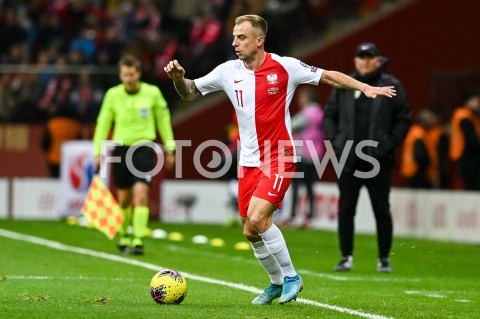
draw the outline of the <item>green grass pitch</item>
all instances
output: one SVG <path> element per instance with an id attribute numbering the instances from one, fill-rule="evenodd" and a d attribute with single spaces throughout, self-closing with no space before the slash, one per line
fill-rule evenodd
<path id="1" fill-rule="evenodd" d="M 110 241 L 101 233 L 93 229 L 68 225 L 62 222 L 0 220 L 0 318 L 241 318 L 245 319 L 304 318 L 480 318 L 480 247 L 476 245 L 450 243 L 395 237 L 391 258 L 393 273 L 387 274 L 376 273 L 376 245 L 374 236 L 356 235 L 354 270 L 348 273 L 336 273 L 331 270 L 339 259 L 336 233 L 314 230 L 283 230 L 296 269 L 303 276 L 305 288 L 297 301 L 282 305 L 255 306 L 250 304 L 251 300 L 268 285 L 268 277 L 255 259 L 251 250 L 235 250 L 234 244 L 243 240 L 241 228 L 207 225 L 149 223 L 151 228 L 160 228 L 170 232 L 181 232 L 184 236 L 182 241 L 146 238 L 144 256 L 122 256 L 117 253 L 115 241 Z M 153 275 L 164 268 L 176 269 L 184 274 L 189 286 L 187 298 L 179 305 L 157 305 L 149 295 L 149 282 Z M 221 238 L 226 242 L 223 247 L 194 244 L 191 237 L 201 234 L 211 238 Z"/>

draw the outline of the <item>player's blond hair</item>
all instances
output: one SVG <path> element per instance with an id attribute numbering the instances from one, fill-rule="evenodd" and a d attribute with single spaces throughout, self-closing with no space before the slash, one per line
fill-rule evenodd
<path id="1" fill-rule="evenodd" d="M 251 26 L 256 29 L 260 31 L 262 36 L 266 38 L 268 27 L 268 25 L 266 20 L 260 16 L 251 14 L 253 15 L 244 15 L 240 16 L 235 19 L 235 24 L 237 25 L 244 22 L 250 22 Z"/>

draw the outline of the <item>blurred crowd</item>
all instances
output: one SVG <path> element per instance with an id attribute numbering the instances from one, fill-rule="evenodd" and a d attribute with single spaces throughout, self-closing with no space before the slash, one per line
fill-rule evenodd
<path id="1" fill-rule="evenodd" d="M 334 19 L 363 18 L 378 9 L 383 0 L 164 0 L 0 0 L 0 123 L 42 123 L 49 127 L 63 127 L 71 119 L 76 121 L 73 136 L 78 134 L 78 126 L 95 122 L 106 89 L 119 82 L 117 64 L 123 53 L 131 53 L 141 58 L 143 70 L 142 80 L 158 85 L 164 93 L 173 114 L 178 98 L 162 67 L 172 58 L 179 59 L 189 72 L 188 77 L 195 78 L 204 75 L 224 60 L 236 58 L 231 46 L 234 21 L 236 16 L 252 13 L 263 15 L 269 23 L 269 38 L 267 50 L 282 55 L 289 55 L 294 45 L 324 36 Z M 452 171 L 458 171 L 466 189 L 480 190 L 480 167 L 477 162 L 480 157 L 480 98 L 477 92 L 464 95 L 461 106 L 457 107 L 449 119 L 442 119 L 432 110 L 423 110 L 417 114 L 417 121 L 412 127 L 403 146 L 400 171 L 409 186 L 416 188 L 448 188 L 452 183 Z M 46 134 L 43 147 L 48 150 L 52 139 Z"/>
<path id="2" fill-rule="evenodd" d="M 0 0 L 0 113 L 0 122 L 27 123 L 42 123 L 58 112 L 71 114 L 84 123 L 94 122 L 102 101 L 104 92 L 112 85 L 119 83 L 116 66 L 121 55 L 126 52 L 134 54 L 141 58 L 143 65 L 143 80 L 159 85 L 173 108 L 176 97 L 173 87 L 167 81 L 163 68 L 167 61 L 173 58 L 179 59 L 189 72 L 188 77 L 194 78 L 205 74 L 220 62 L 235 57 L 231 48 L 231 33 L 236 16 L 249 13 L 262 14 L 271 25 L 267 50 L 286 56 L 294 43 L 322 36 L 333 18 L 365 16 L 379 7 L 381 0 L 208 0 Z"/>
<path id="3" fill-rule="evenodd" d="M 401 155 L 400 172 L 405 179 L 408 187 L 422 189 L 448 189 L 460 184 L 460 188 L 473 191 L 480 191 L 480 94 L 476 90 L 466 89 L 461 95 L 461 103 L 454 109 L 450 119 L 444 121 L 438 113 L 431 109 L 422 109 L 417 115 L 416 120 L 410 129 L 403 144 Z"/>

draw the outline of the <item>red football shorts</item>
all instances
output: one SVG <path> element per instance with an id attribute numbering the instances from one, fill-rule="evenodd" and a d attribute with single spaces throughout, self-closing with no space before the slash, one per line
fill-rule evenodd
<path id="1" fill-rule="evenodd" d="M 250 201 L 253 195 L 254 196 L 268 201 L 278 208 L 281 208 L 283 199 L 295 172 L 296 164 L 290 162 L 282 163 L 274 163 L 270 166 L 256 167 L 249 167 L 239 166 L 238 204 L 239 208 L 239 216 L 246 217 Z"/>

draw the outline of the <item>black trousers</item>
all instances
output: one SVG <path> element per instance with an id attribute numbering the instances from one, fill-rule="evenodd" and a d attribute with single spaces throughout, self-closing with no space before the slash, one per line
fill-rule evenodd
<path id="1" fill-rule="evenodd" d="M 430 182 L 426 176 L 426 173 L 422 172 L 420 172 L 411 177 L 406 180 L 406 183 L 409 188 L 418 189 L 432 189 L 433 187 L 432 183 Z"/>
<path id="2" fill-rule="evenodd" d="M 316 169 L 314 164 L 309 162 L 302 161 L 296 164 L 296 172 L 304 172 L 304 178 L 293 178 L 291 183 L 292 191 L 292 199 L 291 212 L 290 219 L 293 220 L 296 215 L 296 208 L 298 197 L 298 192 L 299 188 L 302 183 L 305 185 L 308 199 L 309 207 L 308 214 L 306 218 L 310 221 L 312 220 L 315 212 L 315 198 L 313 189 L 313 185 L 317 177 Z"/>
<path id="3" fill-rule="evenodd" d="M 356 177 L 351 173 L 343 171 L 338 181 L 338 185 L 340 193 L 338 219 L 338 230 L 340 247 L 342 256 L 346 256 L 353 255 L 354 245 L 354 219 L 360 190 L 362 186 L 366 186 L 372 206 L 376 223 L 378 250 L 379 257 L 388 257 L 391 249 L 393 236 L 393 225 L 390 208 L 389 198 L 393 168 L 389 165 L 385 168 L 383 164 L 378 175 L 369 179 L 361 179 Z"/>
<path id="4" fill-rule="evenodd" d="M 467 190 L 471 190 L 476 191 L 480 190 L 480 168 L 478 167 L 471 168 L 467 169 L 460 166 L 459 171 L 460 175 L 464 184 L 464 189 Z"/>

